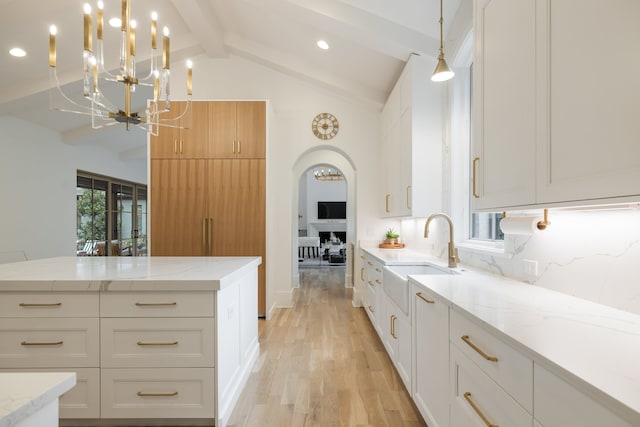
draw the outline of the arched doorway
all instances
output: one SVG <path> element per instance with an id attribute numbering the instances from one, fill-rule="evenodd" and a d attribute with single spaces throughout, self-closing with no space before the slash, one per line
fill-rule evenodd
<path id="1" fill-rule="evenodd" d="M 355 169 L 351 160 L 347 154 L 334 147 L 325 146 L 312 149 L 307 151 L 300 156 L 293 166 L 292 195 L 292 218 L 298 218 L 299 212 L 299 178 L 309 170 L 319 166 L 327 165 L 339 170 L 343 176 L 346 183 L 346 241 L 347 259 L 345 271 L 345 286 L 351 287 L 353 274 L 352 262 L 354 254 L 352 249 L 356 234 L 356 216 Z M 292 259 L 298 260 L 298 220 L 292 222 Z M 294 262 L 292 265 L 293 287 L 299 287 L 299 269 L 298 262 Z"/>

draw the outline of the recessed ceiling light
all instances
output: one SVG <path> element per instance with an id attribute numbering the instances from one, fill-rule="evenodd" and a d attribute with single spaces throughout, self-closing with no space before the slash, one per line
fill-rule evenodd
<path id="1" fill-rule="evenodd" d="M 323 40 L 319 40 L 317 43 L 317 46 L 322 49 L 325 50 L 329 49 L 329 46 L 327 42 Z"/>
<path id="2" fill-rule="evenodd" d="M 108 20 L 110 26 L 116 28 L 121 28 L 122 22 L 120 18 L 115 17 Z"/>
<path id="3" fill-rule="evenodd" d="M 13 56 L 16 57 L 22 57 L 26 56 L 26 52 L 22 49 L 17 47 L 13 48 L 8 52 Z"/>

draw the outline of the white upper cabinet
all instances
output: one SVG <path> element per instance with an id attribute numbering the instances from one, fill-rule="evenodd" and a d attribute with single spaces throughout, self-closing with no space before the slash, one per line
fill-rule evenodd
<path id="1" fill-rule="evenodd" d="M 475 181 L 476 193 L 474 208 L 478 210 L 502 210 L 506 208 L 571 205 L 587 205 L 640 200 L 640 105 L 637 101 L 640 97 L 640 56 L 636 53 L 640 40 L 640 3 L 623 0 L 600 1 L 542 0 L 475 0 L 474 34 L 475 38 L 474 77 L 474 141 L 473 158 L 477 157 Z"/>
<path id="2" fill-rule="evenodd" d="M 382 190 L 380 197 L 383 217 L 412 216 L 426 216 L 441 209 L 442 159 L 442 104 L 445 84 L 431 82 L 430 77 L 436 62 L 434 58 L 412 55 L 388 99 L 383 110 L 382 127 L 383 141 L 380 154 L 383 180 L 380 186 Z"/>
<path id="3" fill-rule="evenodd" d="M 472 160 L 476 158 L 474 184 L 476 209 L 532 204 L 535 200 L 535 116 L 535 0 L 476 0 L 475 8 L 473 87 L 474 147 Z"/>

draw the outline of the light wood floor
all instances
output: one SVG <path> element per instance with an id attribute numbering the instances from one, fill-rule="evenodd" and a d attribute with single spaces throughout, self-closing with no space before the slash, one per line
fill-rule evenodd
<path id="1" fill-rule="evenodd" d="M 245 389 L 230 419 L 229 427 L 249 426 L 426 426 L 412 402 L 363 309 L 351 307 L 352 290 L 344 288 L 344 269 L 300 269 L 301 288 L 296 291 L 294 308 L 278 309 L 270 321 L 260 320 L 260 339 L 261 353 Z"/>

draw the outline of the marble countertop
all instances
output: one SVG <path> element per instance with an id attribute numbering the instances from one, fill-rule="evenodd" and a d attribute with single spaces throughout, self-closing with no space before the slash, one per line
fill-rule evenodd
<path id="1" fill-rule="evenodd" d="M 223 289 L 251 269 L 257 267 L 262 262 L 260 257 L 58 257 L 13 263 L 0 265 L 0 291 L 144 291 L 175 290 L 194 291 Z"/>
<path id="2" fill-rule="evenodd" d="M 530 357 L 538 364 L 565 379 L 636 425 L 640 425 L 640 331 L 640 316 L 539 287 L 474 270 L 467 270 L 458 275 L 410 275 L 412 283 L 425 287 L 437 294 L 454 310 L 492 329 L 508 343 Z"/>
<path id="3" fill-rule="evenodd" d="M 21 373 L 13 372 L 11 373 L 0 373 L 0 427 L 12 427 L 50 403 L 69 390 L 76 384 L 76 373 Z"/>

